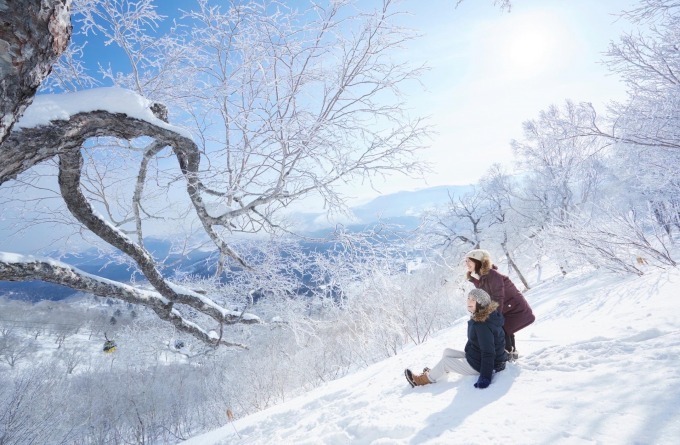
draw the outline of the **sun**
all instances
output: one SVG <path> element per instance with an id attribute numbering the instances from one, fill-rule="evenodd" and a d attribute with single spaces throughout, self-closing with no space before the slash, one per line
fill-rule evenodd
<path id="1" fill-rule="evenodd" d="M 553 46 L 550 41 L 549 36 L 537 29 L 522 30 L 517 34 L 512 36 L 506 44 L 506 50 L 504 53 L 505 62 L 504 64 L 510 72 L 523 77 L 532 76 L 539 73 L 545 69 L 545 65 L 549 60 Z"/>
<path id="2" fill-rule="evenodd" d="M 559 58 L 560 27 L 555 25 L 552 21 L 534 19 L 517 21 L 506 30 L 502 38 L 501 53 L 501 67 L 505 75 L 517 78 L 530 78 L 538 76 L 552 68 Z"/>

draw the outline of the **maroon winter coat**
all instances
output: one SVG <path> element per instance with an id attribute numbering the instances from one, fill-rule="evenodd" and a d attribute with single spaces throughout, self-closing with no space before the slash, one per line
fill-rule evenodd
<path id="1" fill-rule="evenodd" d="M 535 317 L 528 303 L 522 294 L 516 287 L 508 277 L 498 272 L 496 266 L 485 267 L 483 262 L 479 279 L 473 277 L 468 274 L 468 279 L 478 288 L 485 290 L 491 297 L 495 301 L 499 303 L 499 308 L 505 319 L 503 328 L 509 336 L 534 322 Z"/>

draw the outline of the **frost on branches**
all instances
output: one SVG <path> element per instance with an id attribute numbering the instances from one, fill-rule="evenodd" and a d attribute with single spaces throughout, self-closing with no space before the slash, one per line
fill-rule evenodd
<path id="1" fill-rule="evenodd" d="M 55 1 L 47 2 L 34 0 L 1 12 L 4 23 L 0 44 L 10 47 L 9 60 L 0 60 L 3 99 L 0 156 L 0 183 L 6 192 L 2 204 L 21 202 L 23 191 L 45 191 L 28 178 L 44 179 L 55 171 L 59 190 L 47 189 L 61 201 L 60 213 L 39 214 L 24 224 L 59 221 L 116 249 L 148 282 L 154 292 L 88 275 L 60 262 L 2 254 L 0 258 L 0 281 L 42 280 L 147 306 L 160 318 L 210 344 L 229 342 L 211 333 L 228 324 L 261 322 L 255 315 L 230 311 L 209 297 L 172 283 L 163 271 L 163 261 L 147 249 L 145 241 L 150 225 L 189 226 L 178 245 L 199 238 L 215 252 L 215 279 L 227 276 L 233 268 L 248 271 L 255 268 L 235 246 L 235 233 L 272 233 L 289 230 L 278 212 L 310 194 L 320 196 L 332 212 L 346 209 L 336 186 L 353 180 L 368 181 L 389 171 L 418 175 L 423 171 L 415 155 L 428 131 L 421 120 L 408 117 L 401 96 L 401 84 L 414 80 L 423 69 L 413 68 L 393 55 L 412 36 L 391 23 L 397 14 L 390 0 L 379 2 L 375 11 L 357 11 L 346 2 L 314 2 L 308 9 L 292 10 L 283 2 L 254 2 L 226 7 L 204 0 L 178 19 L 184 24 L 160 33 L 154 2 Z M 87 47 L 67 47 L 71 30 L 68 7 L 73 6 L 75 33 L 97 32 L 128 55 L 129 71 L 119 72 L 102 68 L 98 74 L 87 73 L 76 58 Z M 190 321 L 179 311 L 183 305 L 212 319 L 205 326 Z M 72 91 L 68 94 L 34 97 L 39 86 L 51 91 Z M 82 87 L 114 83 L 114 87 L 81 92 Z M 63 51 L 67 50 L 52 77 L 45 79 Z M 99 66 L 112 66 L 106 59 Z"/>

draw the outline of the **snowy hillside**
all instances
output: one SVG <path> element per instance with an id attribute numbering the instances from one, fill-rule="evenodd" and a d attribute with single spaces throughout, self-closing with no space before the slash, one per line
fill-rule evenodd
<path id="1" fill-rule="evenodd" d="M 448 444 L 677 444 L 680 437 L 680 303 L 677 292 L 680 284 L 680 270 L 652 271 L 641 278 L 591 274 L 560 279 L 534 288 L 526 295 L 533 307 L 538 321 L 516 335 L 520 360 L 495 377 L 490 388 L 480 390 L 473 387 L 474 377 L 451 376 L 448 381 L 411 389 L 401 373 L 406 366 L 416 370 L 436 364 L 444 347 L 462 348 L 465 341 L 465 318 L 424 344 L 277 406 L 227 424 L 223 428 L 183 442 L 188 445 L 229 444 L 327 444 L 331 445 Z"/>

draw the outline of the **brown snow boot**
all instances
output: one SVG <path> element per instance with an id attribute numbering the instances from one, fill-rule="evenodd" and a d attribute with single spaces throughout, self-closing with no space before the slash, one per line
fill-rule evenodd
<path id="1" fill-rule="evenodd" d="M 419 374 L 413 374 L 410 369 L 405 369 L 405 375 L 407 380 L 412 387 L 426 385 L 432 383 L 429 378 L 426 372 Z"/>
<path id="2" fill-rule="evenodd" d="M 417 375 L 413 375 L 413 379 L 416 386 L 420 386 L 430 384 L 432 383 L 429 378 L 427 373 L 422 373 L 424 374 Z"/>

